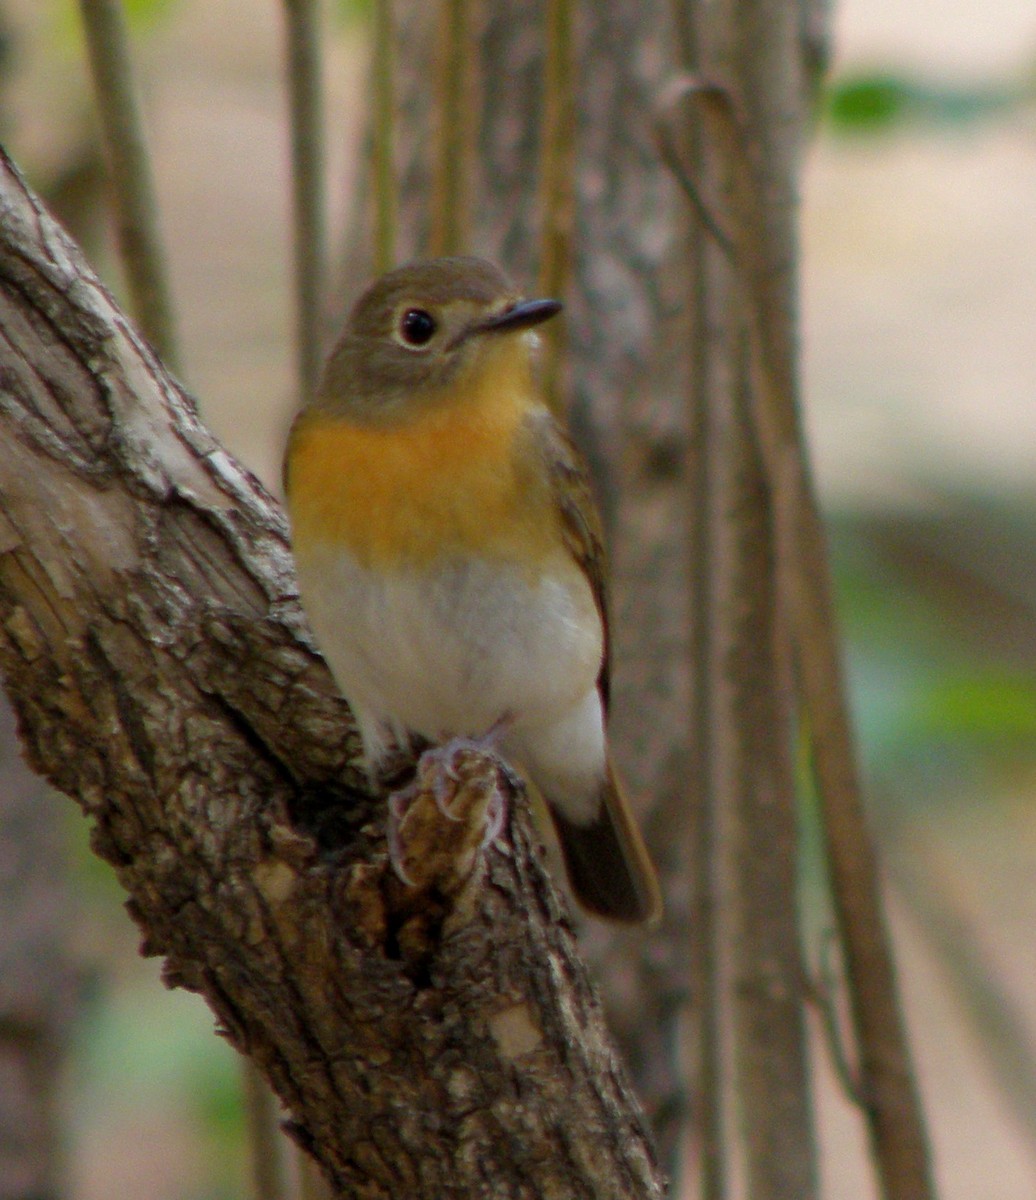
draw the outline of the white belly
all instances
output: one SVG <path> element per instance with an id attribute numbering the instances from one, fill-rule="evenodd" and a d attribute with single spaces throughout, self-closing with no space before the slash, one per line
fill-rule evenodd
<path id="1" fill-rule="evenodd" d="M 602 629 L 589 585 L 575 563 L 559 557 L 554 569 L 532 582 L 525 573 L 504 563 L 472 559 L 455 562 L 436 572 L 371 573 L 338 546 L 313 547 L 298 562 L 300 591 L 314 634 L 342 692 L 356 711 L 371 766 L 382 756 L 386 731 L 413 732 L 435 742 L 454 735 L 479 736 L 505 715 L 510 718 L 517 743 L 537 727 L 559 725 L 595 689 L 602 656 Z"/>

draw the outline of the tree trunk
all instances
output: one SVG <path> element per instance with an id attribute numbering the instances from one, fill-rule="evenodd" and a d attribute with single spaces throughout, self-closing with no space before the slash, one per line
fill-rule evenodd
<path id="1" fill-rule="evenodd" d="M 402 884 L 386 858 L 384 797 L 370 794 L 355 763 L 357 744 L 348 713 L 303 631 L 282 515 L 262 489 L 200 426 L 192 402 L 161 367 L 5 158 L 0 168 L 0 660 L 34 766 L 77 800 L 94 822 L 93 847 L 114 866 L 142 932 L 144 953 L 164 956 L 166 981 L 202 993 L 231 1044 L 253 1057 L 292 1113 L 292 1130 L 343 1196 L 659 1197 L 662 1188 L 639 1113 L 609 1043 L 567 921 L 540 863 L 523 804 L 489 759 L 471 757 L 461 775 L 452 820 L 444 818 L 426 786 L 398 830 L 415 887 Z M 510 799 L 502 843 L 480 850 L 486 804 L 495 789 Z"/>

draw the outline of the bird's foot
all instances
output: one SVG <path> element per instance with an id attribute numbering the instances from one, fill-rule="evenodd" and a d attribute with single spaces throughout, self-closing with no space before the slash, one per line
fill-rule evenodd
<path id="1" fill-rule="evenodd" d="M 410 887 L 417 884 L 406 869 L 402 830 L 404 819 L 414 801 L 428 789 L 439 813 L 449 821 L 460 822 L 466 818 L 453 810 L 461 777 L 460 765 L 464 754 L 477 753 L 489 756 L 513 786 L 522 786 L 513 769 L 498 754 L 497 745 L 511 723 L 510 715 L 506 715 L 494 723 L 486 733 L 477 737 L 457 736 L 424 751 L 419 757 L 413 778 L 409 784 L 389 797 L 388 845 L 390 861 L 399 879 Z M 485 810 L 486 826 L 479 847 L 480 853 L 492 843 L 504 828 L 507 812 L 506 796 L 497 783 L 493 788 Z"/>
<path id="2" fill-rule="evenodd" d="M 496 748 L 510 724 L 510 717 L 506 715 L 499 719 L 483 734 L 477 737 L 455 736 L 442 744 L 425 750 L 419 758 L 416 775 L 434 770 L 433 793 L 440 812 L 449 819 L 454 819 L 449 802 L 451 787 L 460 781 L 459 764 L 463 755 L 467 753 L 481 753 L 500 761 Z"/>

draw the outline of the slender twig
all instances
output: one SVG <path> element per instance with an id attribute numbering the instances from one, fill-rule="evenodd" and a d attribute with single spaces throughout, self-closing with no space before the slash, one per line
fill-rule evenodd
<path id="1" fill-rule="evenodd" d="M 866 1109 L 866 1098 L 860 1087 L 858 1072 L 853 1065 L 839 1019 L 837 999 L 839 977 L 832 960 L 832 952 L 838 941 L 838 933 L 830 926 L 822 934 L 816 978 L 806 980 L 806 995 L 818 1014 L 835 1074 L 848 1099 L 861 1110 Z"/>
<path id="2" fill-rule="evenodd" d="M 755 311 L 761 323 L 754 341 L 760 384 L 755 422 L 775 500 L 775 515 L 793 638 L 800 697 L 808 718 L 829 870 L 849 974 L 851 1000 L 860 1053 L 862 1091 L 869 1101 L 867 1114 L 887 1200 L 920 1200 L 934 1195 L 924 1123 L 899 1002 L 893 953 L 884 913 L 875 848 L 865 813 L 838 639 L 825 532 L 802 448 L 792 382 L 773 355 L 778 351 L 768 317 L 770 286 L 762 269 L 751 270 Z"/>
<path id="3" fill-rule="evenodd" d="M 79 0 L 105 151 L 111 175 L 113 202 L 116 214 L 119 248 L 133 311 L 148 340 L 171 369 L 181 371 L 170 288 L 158 225 L 158 209 L 133 76 L 126 25 L 120 0 Z"/>
<path id="4" fill-rule="evenodd" d="M 689 858 L 692 864 L 694 896 L 691 918 L 691 988 L 698 1001 L 699 1022 L 697 1044 L 696 1132 L 700 1145 L 700 1184 L 702 1200 L 725 1200 L 728 1195 L 727 1145 L 728 1137 L 724 1098 L 725 1057 L 723 1012 L 726 1004 L 722 983 L 720 923 L 717 909 L 720 803 L 708 766 L 714 751 L 714 707 L 709 664 L 717 662 L 715 623 L 701 602 L 712 578 L 716 539 L 713 532 L 722 498 L 716 495 L 713 484 L 714 470 L 706 459 L 712 439 L 708 411 L 710 374 L 704 336 L 697 336 L 690 342 L 695 360 L 691 374 L 692 397 L 691 428 L 695 458 L 690 471 L 690 510 L 692 525 L 691 577 L 688 592 L 693 602 L 690 616 L 692 697 L 691 732 L 694 776 L 698 781 L 697 820 L 687 834 L 693 838 Z M 693 333 L 700 334 L 707 326 L 709 307 L 704 268 L 706 247 L 700 235 L 689 242 L 688 271 L 694 309 Z"/>
<path id="5" fill-rule="evenodd" d="M 725 1004 L 722 985 L 719 922 L 717 909 L 718 805 L 714 787 L 709 784 L 708 763 L 711 754 L 713 709 L 706 664 L 713 660 L 714 628 L 700 607 L 711 574 L 712 550 L 709 529 L 715 519 L 715 496 L 710 496 L 709 479 L 701 462 L 691 474 L 691 513 L 694 524 L 691 586 L 687 593 L 694 599 L 691 629 L 693 698 L 691 711 L 693 776 L 698 782 L 697 820 L 689 824 L 694 895 L 691 917 L 691 986 L 699 1015 L 697 1046 L 696 1132 L 701 1148 L 701 1200 L 724 1200 L 728 1193 L 726 1153 L 727 1135 L 724 1101 L 724 1039 L 722 1014 Z M 692 413 L 695 443 L 701 443 L 705 422 Z M 706 313 L 703 295 L 696 303 L 700 329 Z M 694 261 L 699 265 L 703 262 L 700 245 Z M 694 407 L 700 412 L 703 406 L 700 400 Z"/>
<path id="6" fill-rule="evenodd" d="M 575 61 L 572 0 L 547 0 L 546 19 L 546 55 L 544 69 L 544 98 L 540 184 L 541 235 L 540 242 L 539 289 L 544 296 L 563 298 L 568 290 L 572 268 L 575 197 L 576 116 L 575 93 Z M 550 332 L 543 367 L 544 388 L 549 402 L 556 410 L 562 405 L 561 389 L 562 337 L 564 326 L 557 324 Z"/>
<path id="7" fill-rule="evenodd" d="M 297 375 L 301 402 L 315 391 L 321 363 L 322 342 L 321 331 L 325 290 L 327 227 L 324 170 L 324 120 L 322 95 L 321 0 L 285 0 L 287 78 L 290 101 L 294 243 Z"/>
<path id="8" fill-rule="evenodd" d="M 713 240 L 733 262 L 734 252 L 733 240 L 702 195 L 700 187 L 685 164 L 685 158 L 697 159 L 699 155 L 687 153 L 679 147 L 688 141 L 686 123 L 679 119 L 678 108 L 679 103 L 690 96 L 700 97 L 711 87 L 694 74 L 687 74 L 674 81 L 659 99 L 654 131 L 656 143 L 661 159 L 670 171 L 690 204 L 698 221 Z"/>
<path id="9" fill-rule="evenodd" d="M 708 664 L 714 661 L 716 629 L 702 602 L 712 578 L 717 504 L 709 453 L 717 408 L 709 337 L 711 276 L 707 271 L 708 256 L 716 254 L 707 241 L 719 228 L 702 228 L 708 211 L 695 189 L 685 186 L 690 179 L 683 158 L 699 166 L 703 140 L 695 123 L 670 120 L 667 111 L 656 125 L 662 160 L 684 185 L 699 220 L 688 219 L 685 270 L 688 326 L 685 332 L 689 367 L 688 513 L 690 539 L 688 595 L 691 601 L 687 616 L 691 652 L 690 775 L 700 783 L 692 792 L 696 802 L 686 827 L 693 884 L 690 924 L 690 986 L 698 1016 L 695 1058 L 697 1075 L 686 1082 L 695 1098 L 691 1135 L 700 1147 L 700 1200 L 726 1200 L 728 1193 L 727 1142 L 724 1081 L 725 1071 L 720 925 L 717 903 L 720 804 L 708 770 L 714 738 L 713 703 Z M 696 24 L 685 0 L 673 0 L 672 17 L 684 70 L 694 71 L 700 54 Z"/>
<path id="10" fill-rule="evenodd" d="M 394 91 L 393 15 L 392 0 L 375 0 L 374 10 L 373 57 L 373 191 L 374 213 L 374 269 L 380 274 L 396 264 L 396 185 L 394 161 L 394 124 L 395 114 Z"/>
<path id="11" fill-rule="evenodd" d="M 706 566 L 697 580 L 705 627 L 696 638 L 703 658 L 693 666 L 700 679 L 694 733 L 704 742 L 702 783 L 711 860 L 699 865 L 700 888 L 719 877 L 728 914 L 700 956 L 713 974 L 714 995 L 722 982 L 729 1009 L 745 1178 L 748 1193 L 757 1200 L 805 1199 L 817 1195 L 817 1168 L 797 929 L 794 779 L 790 754 L 790 666 L 774 539 L 772 503 L 750 416 L 754 401 L 747 300 L 725 248 L 710 244 L 694 265 L 703 273 L 705 292 L 697 334 L 706 344 L 698 386 L 702 409 L 695 424 L 705 476 L 692 499 L 705 507 L 695 526 Z M 702 1174 L 702 1188 L 711 1198 L 726 1194 L 728 1169 L 738 1150 L 726 1129 L 722 1081 L 708 1079 L 711 1128 Z M 707 186 L 693 188 L 696 213 L 710 211 L 701 196 L 732 193 L 732 165 L 709 154 L 705 137 L 682 130 L 678 145 L 708 177 Z M 714 1077 L 726 1066 L 716 1047 L 706 1049 Z M 723 1035 L 723 1022 L 715 1011 L 709 1032 L 714 1039 Z"/>
<path id="12" fill-rule="evenodd" d="M 790 755 L 791 693 L 783 614 L 779 604 L 772 505 L 751 424 L 752 401 L 746 312 L 724 262 L 719 275 L 726 332 L 713 398 L 709 455 L 715 460 L 715 549 L 712 556 L 709 607 L 715 630 L 709 679 L 713 692 L 714 735 L 709 773 L 722 823 L 720 852 L 727 888 L 731 1020 L 736 1092 L 747 1193 L 755 1200 L 814 1200 L 817 1194 L 816 1154 L 797 924 L 794 777 Z"/>
<path id="13" fill-rule="evenodd" d="M 748 304 L 755 385 L 754 422 L 774 503 L 782 595 L 788 611 L 800 698 L 807 717 L 834 899 L 848 969 L 851 1002 L 860 1055 L 861 1088 L 868 1101 L 869 1130 L 887 1200 L 924 1200 L 934 1194 L 924 1124 L 898 999 L 893 956 L 882 904 L 875 851 L 865 815 L 841 660 L 824 529 L 812 483 L 800 425 L 794 330 L 794 282 L 789 277 L 793 256 L 773 239 L 773 192 L 755 174 L 766 153 L 749 154 L 745 114 L 739 112 L 730 91 L 713 87 L 698 92 L 699 110 L 711 128 L 713 146 L 731 166 L 733 181 L 734 261 Z"/>
<path id="14" fill-rule="evenodd" d="M 429 253 L 434 256 L 461 253 L 466 247 L 469 210 L 469 190 L 474 149 L 475 109 L 472 84 L 473 65 L 472 0 L 441 0 L 437 82 L 438 104 L 437 140 L 434 165 Z"/>

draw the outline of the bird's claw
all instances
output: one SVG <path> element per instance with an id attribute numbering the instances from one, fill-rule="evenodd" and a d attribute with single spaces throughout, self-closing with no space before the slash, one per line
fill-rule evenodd
<path id="1" fill-rule="evenodd" d="M 496 753 L 496 744 L 511 720 L 507 717 L 498 720 L 482 737 L 457 736 L 442 744 L 425 750 L 419 757 L 413 780 L 403 788 L 391 794 L 388 801 L 388 828 L 387 833 L 389 860 L 398 878 L 409 887 L 417 885 L 406 869 L 402 828 L 407 812 L 426 786 L 421 782 L 431 774 L 430 791 L 438 812 L 450 822 L 461 822 L 465 817 L 454 812 L 450 794 L 462 778 L 459 768 L 460 756 L 467 752 L 487 754 L 494 759 L 499 770 L 511 786 L 517 788 L 521 786 L 520 776 Z M 485 811 L 486 827 L 479 845 L 480 853 L 493 843 L 503 830 L 507 814 L 506 794 L 496 784 Z"/>

